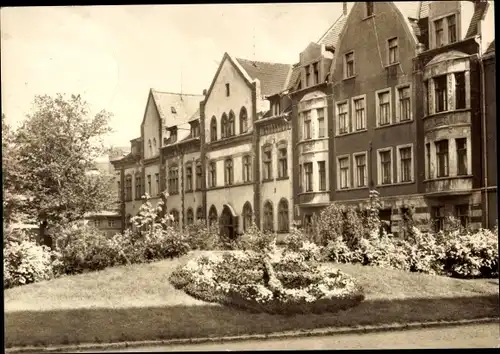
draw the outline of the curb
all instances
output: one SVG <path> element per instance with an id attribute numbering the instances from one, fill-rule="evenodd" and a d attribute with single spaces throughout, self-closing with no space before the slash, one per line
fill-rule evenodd
<path id="1" fill-rule="evenodd" d="M 219 343 L 229 341 L 240 341 L 266 339 L 281 339 L 331 335 L 354 334 L 364 334 L 381 332 L 400 331 L 415 329 L 443 327 L 464 325 L 479 324 L 496 323 L 500 322 L 500 318 L 490 318 L 492 317 L 468 320 L 450 321 L 437 321 L 418 323 L 396 324 L 372 326 L 347 327 L 335 328 L 327 328 L 304 331 L 294 331 L 265 334 L 246 335 L 222 337 L 194 338 L 185 339 L 155 340 L 128 342 L 102 343 L 103 344 L 92 343 L 77 345 L 70 345 L 46 347 L 20 347 L 6 348 L 4 353 L 29 353 L 52 352 L 63 352 L 83 350 L 103 350 L 131 348 L 138 348 L 148 346 L 158 346 L 190 344 L 215 343 Z"/>

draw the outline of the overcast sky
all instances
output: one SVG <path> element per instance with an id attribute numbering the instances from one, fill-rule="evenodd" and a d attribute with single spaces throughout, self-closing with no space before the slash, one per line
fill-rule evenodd
<path id="1" fill-rule="evenodd" d="M 208 88 L 224 52 L 243 58 L 292 64 L 298 61 L 300 52 L 312 41 L 316 41 L 341 14 L 342 3 L 266 4 L 110 6 L 1 8 L 2 110 L 11 124 L 18 125 L 30 110 L 34 95 L 59 93 L 80 94 L 90 103 L 93 110 L 105 109 L 115 114 L 111 123 L 115 132 L 107 139 L 108 145 L 129 146 L 129 140 L 139 135 L 149 88 L 173 92 L 181 92 L 188 93 L 201 94 L 204 88 Z"/>

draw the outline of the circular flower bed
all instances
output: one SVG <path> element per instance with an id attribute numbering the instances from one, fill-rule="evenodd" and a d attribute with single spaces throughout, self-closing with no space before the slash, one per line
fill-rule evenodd
<path id="1" fill-rule="evenodd" d="M 285 314 L 335 312 L 355 306 L 361 302 L 364 298 L 362 289 L 353 278 L 341 272 L 307 260 L 307 256 L 298 252 L 286 252 L 282 254 L 274 254 L 268 257 L 258 253 L 236 251 L 219 255 L 201 256 L 191 260 L 186 264 L 181 266 L 172 273 L 170 280 L 175 287 L 198 299 L 210 302 L 215 302 L 257 312 L 264 312 L 276 314 Z"/>

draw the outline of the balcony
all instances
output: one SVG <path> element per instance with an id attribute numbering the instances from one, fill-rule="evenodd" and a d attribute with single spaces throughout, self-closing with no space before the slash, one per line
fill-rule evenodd
<path id="1" fill-rule="evenodd" d="M 472 193 L 472 175 L 467 175 L 465 176 L 460 176 L 437 178 L 424 181 L 425 187 L 425 193 L 430 197 L 434 196 L 439 197 L 439 196 L 458 195 L 464 195 Z"/>
<path id="2" fill-rule="evenodd" d="M 305 192 L 299 193 L 298 198 L 298 202 L 299 206 L 304 207 L 308 207 L 321 206 L 330 204 L 330 199 L 328 191 L 317 191 L 313 192 Z"/>
<path id="3" fill-rule="evenodd" d="M 442 112 L 431 115 L 424 118 L 424 131 L 427 133 L 440 129 L 452 127 L 465 126 L 471 124 L 471 117 L 469 109 L 461 109 L 459 110 Z"/>
<path id="4" fill-rule="evenodd" d="M 303 140 L 297 143 L 299 152 L 299 156 L 304 154 L 316 152 L 328 151 L 328 139 L 326 138 L 320 138 L 318 139 L 313 139 Z"/>

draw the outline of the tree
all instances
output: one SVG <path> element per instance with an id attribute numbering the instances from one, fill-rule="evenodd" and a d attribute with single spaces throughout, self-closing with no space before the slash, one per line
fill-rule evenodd
<path id="1" fill-rule="evenodd" d="M 35 97 L 34 110 L 23 124 L 14 134 L 16 173 L 10 182 L 17 194 L 25 196 L 28 201 L 22 205 L 23 211 L 34 217 L 40 225 L 40 239 L 51 243 L 50 239 L 45 238 L 47 229 L 65 222 L 81 219 L 85 213 L 105 210 L 115 202 L 111 185 L 112 177 L 105 174 L 91 174 L 87 172 L 93 167 L 95 159 L 105 151 L 102 137 L 111 130 L 108 124 L 110 113 L 102 111 L 93 117 L 90 116 L 88 105 L 79 95 L 64 96 L 59 94 L 54 97 L 44 95 Z"/>

